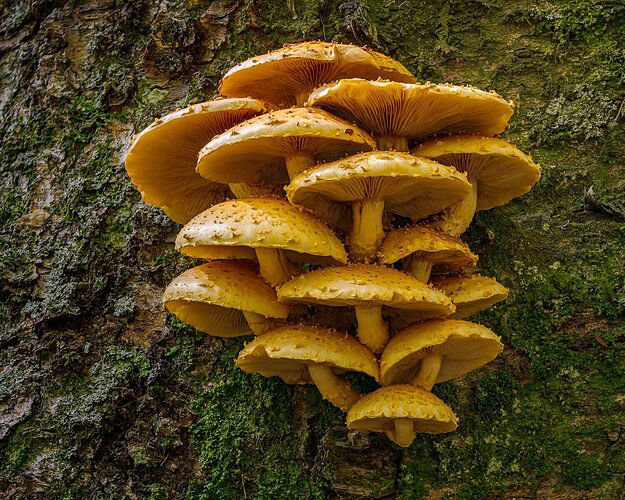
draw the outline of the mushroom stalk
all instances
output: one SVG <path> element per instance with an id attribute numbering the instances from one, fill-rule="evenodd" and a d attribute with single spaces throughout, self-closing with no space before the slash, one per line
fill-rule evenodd
<path id="1" fill-rule="evenodd" d="M 311 155 L 300 153 L 296 154 L 286 158 L 285 161 L 289 177 L 291 180 L 305 170 L 309 168 L 314 165 L 314 161 Z"/>
<path id="2" fill-rule="evenodd" d="M 236 198 L 241 199 L 250 197 L 255 196 L 263 196 L 271 193 L 272 191 L 270 187 L 265 185 L 250 184 L 244 183 L 231 183 L 227 185 Z"/>
<path id="3" fill-rule="evenodd" d="M 408 447 L 415 440 L 416 433 L 412 419 L 408 418 L 397 418 L 393 420 L 395 429 L 394 430 L 394 441 L 399 445 L 403 447 Z"/>
<path id="4" fill-rule="evenodd" d="M 278 325 L 273 321 L 260 314 L 249 311 L 242 311 L 244 316 L 247 321 L 249 325 L 251 330 L 257 335 L 261 335 L 272 329 Z"/>
<path id="5" fill-rule="evenodd" d="M 476 179 L 468 179 L 471 185 L 471 189 L 468 195 L 460 202 L 448 208 L 444 212 L 443 219 L 434 223 L 434 226 L 446 233 L 456 237 L 461 235 L 468 227 L 472 221 L 477 208 L 478 188 Z"/>
<path id="6" fill-rule="evenodd" d="M 309 92 L 303 92 L 295 95 L 296 105 L 296 106 L 300 107 L 304 106 L 310 94 Z"/>
<path id="7" fill-rule="evenodd" d="M 345 412 L 346 412 L 363 396 L 353 389 L 348 381 L 342 379 L 335 374 L 331 367 L 320 364 L 308 364 L 308 370 L 311 378 L 324 398 Z"/>
<path id="8" fill-rule="evenodd" d="M 432 354 L 423 359 L 422 359 L 419 371 L 410 382 L 411 384 L 422 388 L 430 392 L 435 383 L 441 367 L 442 357 L 440 354 Z"/>
<path id="9" fill-rule="evenodd" d="M 381 353 L 389 339 L 388 327 L 382 316 L 381 306 L 356 306 L 355 310 L 358 328 L 357 335 L 361 343 L 370 349 L 374 353 Z"/>
<path id="10" fill-rule="evenodd" d="M 375 259 L 384 235 L 382 220 L 384 209 L 384 200 L 366 199 L 352 203 L 353 223 L 352 231 L 349 237 L 350 256 L 356 261 L 369 262 Z"/>
<path id="11" fill-rule="evenodd" d="M 296 267 L 287 258 L 284 251 L 280 249 L 268 248 L 256 248 L 255 250 L 260 269 L 260 273 L 267 282 L 274 287 L 282 284 L 289 280 L 298 273 Z"/>
<path id="12" fill-rule="evenodd" d="M 408 152 L 409 150 L 407 137 L 395 136 L 380 136 L 376 138 L 377 149 L 381 151 L 385 151 L 392 150 L 402 152 Z"/>
<path id="13" fill-rule="evenodd" d="M 404 269 L 406 272 L 412 275 L 417 279 L 422 282 L 427 283 L 430 277 L 433 265 L 433 262 L 425 259 L 421 259 L 413 255 L 406 259 Z"/>

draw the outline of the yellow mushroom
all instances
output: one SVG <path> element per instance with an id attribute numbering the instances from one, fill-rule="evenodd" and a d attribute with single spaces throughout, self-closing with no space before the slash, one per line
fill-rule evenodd
<path id="1" fill-rule="evenodd" d="M 346 371 L 355 371 L 364 373 L 379 381 L 379 370 L 377 360 L 368 350 L 348 334 L 317 326 L 291 325 L 273 330 L 247 343 L 236 360 L 237 366 L 247 373 L 257 373 L 266 377 L 277 376 L 290 384 L 315 383 L 323 397 L 344 411 L 348 410 L 361 396 L 348 382 L 337 375 Z"/>
<path id="2" fill-rule="evenodd" d="M 323 222 L 308 212 L 301 210 L 284 200 L 272 198 L 249 198 L 251 199 L 230 200 L 211 207 L 191 220 L 176 237 L 176 248 L 186 255 L 212 260 L 217 259 L 239 258 L 258 259 L 261 275 L 273 286 L 283 283 L 299 272 L 291 261 L 297 260 L 327 265 L 346 264 L 347 257 L 343 244 Z"/>
<path id="3" fill-rule="evenodd" d="M 470 194 L 461 202 L 445 210 L 441 219 L 433 224 L 434 226 L 451 235 L 458 236 L 464 232 L 472 221 L 476 211 L 489 209 L 505 204 L 514 198 L 527 193 L 540 178 L 541 172 L 540 166 L 534 163 L 530 157 L 508 142 L 495 138 L 461 134 L 430 139 L 413 149 L 412 153 L 418 156 L 430 158 L 440 163 L 452 166 L 462 172 L 466 172 L 471 186 Z"/>
<path id="4" fill-rule="evenodd" d="M 304 42 L 286 45 L 282 48 L 272 52 L 251 58 L 234 67 L 225 75 L 220 84 L 220 94 L 229 97 L 243 97 L 250 96 L 269 99 L 284 106 L 302 105 L 312 90 L 320 85 L 346 77 L 355 77 L 371 79 L 384 78 L 390 80 L 413 83 L 415 79 L 403 65 L 389 57 L 367 48 L 363 48 L 352 45 L 321 42 Z"/>
<path id="5" fill-rule="evenodd" d="M 457 428 L 458 419 L 451 409 L 441 400 L 430 392 L 412 385 L 403 384 L 383 387 L 365 396 L 352 406 L 347 416 L 347 425 L 349 429 L 385 433 L 389 438 L 402 447 L 407 447 L 413 442 L 417 433 L 437 434 L 451 432 Z"/>
<path id="6" fill-rule="evenodd" d="M 347 211 L 352 211 L 352 225 L 349 241 L 352 260 L 369 262 L 375 259 L 380 244 L 384 236 L 383 223 L 383 211 L 387 211 L 417 220 L 439 211 L 463 199 L 468 192 L 469 186 L 464 177 L 454 169 L 401 152 L 379 152 L 375 151 L 360 154 L 311 168 L 294 178 L 286 188 L 288 198 L 292 203 L 302 205 L 314 211 L 319 207 L 331 207 L 332 212 L 341 216 Z"/>
<path id="7" fill-rule="evenodd" d="M 492 278 L 479 275 L 465 275 L 461 276 L 437 276 L 432 279 L 432 286 L 445 292 L 456 306 L 456 311 L 448 317 L 451 319 L 462 319 L 477 313 L 507 298 L 508 294 L 508 289 Z"/>
<path id="8" fill-rule="evenodd" d="M 509 119 L 513 112 L 513 104 L 493 92 L 487 92 L 471 87 L 443 84 L 431 84 L 403 83 L 384 81 L 371 81 L 359 79 L 346 79 L 324 85 L 312 92 L 306 105 L 320 107 L 346 119 L 373 133 L 377 140 L 377 148 L 381 150 L 408 151 L 408 141 L 436 134 L 455 132 L 468 132 L 486 135 L 496 135 L 507 129 Z"/>
<path id="9" fill-rule="evenodd" d="M 256 265 L 252 262 L 223 260 L 210 262 L 186 271 L 172 281 L 165 290 L 163 300 L 167 309 L 182 321 L 205 333 L 215 336 L 228 337 L 246 335 L 251 333 L 262 334 L 278 323 L 267 318 L 287 318 L 290 310 L 284 304 L 278 303 L 275 291 L 258 275 Z"/>

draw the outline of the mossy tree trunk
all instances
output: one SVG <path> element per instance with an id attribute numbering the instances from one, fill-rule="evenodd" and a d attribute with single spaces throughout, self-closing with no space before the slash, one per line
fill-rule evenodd
<path id="1" fill-rule="evenodd" d="M 415 498 L 443 491 L 458 498 L 509 495 L 619 498 L 625 486 L 625 264 L 625 69 L 625 5 L 612 1 L 445 2 L 364 0 L 226 1 L 2 0 L 0 30 L 0 489 L 3 497 L 195 497 L 330 498 L 336 495 Z M 422 81 L 467 83 L 499 92 L 517 103 L 510 133 L 504 134 L 542 164 L 545 176 L 531 194 L 504 207 L 480 213 L 464 238 L 480 257 L 479 271 L 501 281 L 512 290 L 508 301 L 477 317 L 503 337 L 507 349 L 490 367 L 434 389 L 460 415 L 460 430 L 449 436 L 418 436 L 413 446 L 403 451 L 382 437 L 344 433 L 342 415 L 309 387 L 295 387 L 238 373 L 232 362 L 243 341 L 208 338 L 166 316 L 159 299 L 165 284 L 192 263 L 174 252 L 173 241 L 178 227 L 156 209 L 144 205 L 126 177 L 122 161 L 132 134 L 173 108 L 215 96 L 219 78 L 229 66 L 252 55 L 306 38 L 363 43 L 399 59 Z M 354 381 L 357 390 L 371 390 L 364 381 Z"/>

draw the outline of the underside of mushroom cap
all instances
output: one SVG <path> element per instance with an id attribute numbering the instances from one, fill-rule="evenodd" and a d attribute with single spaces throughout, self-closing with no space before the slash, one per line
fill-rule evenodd
<path id="1" fill-rule="evenodd" d="M 133 183 L 141 193 L 143 200 L 147 203 L 161 208 L 175 221 L 183 224 L 199 213 L 213 205 L 226 199 L 230 192 L 227 185 L 206 180 L 196 173 L 197 154 L 209 140 L 240 122 L 276 108 L 267 102 L 246 98 L 238 99 L 222 99 L 196 104 L 169 114 L 157 120 L 135 137 L 125 160 L 127 172 Z"/>
<path id="2" fill-rule="evenodd" d="M 340 116 L 374 133 L 376 137 L 385 136 L 405 137 L 411 139 L 421 138 L 436 134 L 455 132 L 468 132 L 486 135 L 496 135 L 507 129 L 509 119 L 513 112 L 513 105 L 494 92 L 487 92 L 471 87 L 442 84 L 431 84 L 401 83 L 385 81 L 371 81 L 359 79 L 345 79 L 324 85 L 312 92 L 306 105 L 320 107 Z"/>
<path id="3" fill-rule="evenodd" d="M 403 65 L 387 56 L 369 49 L 352 45 L 321 42 L 305 42 L 296 44 L 291 44 L 272 52 L 251 58 L 235 66 L 225 75 L 220 84 L 220 93 L 225 96 L 257 96 L 287 106 L 301 103 L 304 97 L 321 84 L 350 76 L 369 79 L 383 78 L 394 81 L 411 82 L 417 81 Z"/>
<path id="4" fill-rule="evenodd" d="M 298 258 L 321 264 L 343 264 L 347 262 L 347 255 L 342 243 L 323 222 L 308 212 L 301 210 L 284 200 L 272 198 L 252 198 L 226 201 L 210 208 L 190 221 L 176 237 L 176 248 L 186 255 L 209 259 L 220 259 L 223 254 L 228 255 L 246 248 L 272 248 L 300 254 Z"/>
<path id="5" fill-rule="evenodd" d="M 290 202 L 305 206 L 313 210 L 321 204 L 351 202 L 369 199 L 384 201 L 386 210 L 415 220 L 437 212 L 462 200 L 469 191 L 470 187 L 464 175 L 451 168 L 406 153 L 389 151 L 385 152 L 374 151 L 360 154 L 308 169 L 293 179 L 285 189 Z"/>
<path id="6" fill-rule="evenodd" d="M 452 166 L 468 175 L 469 181 L 477 181 L 478 196 L 476 210 L 485 210 L 502 205 L 514 198 L 526 194 L 540 178 L 541 172 L 540 166 L 534 163 L 531 157 L 506 141 L 496 138 L 465 134 L 431 138 L 410 151 L 416 155 L 433 159 L 440 163 Z"/>
<path id="7" fill-rule="evenodd" d="M 446 276 L 433 277 L 431 285 L 445 292 L 456 306 L 456 311 L 450 317 L 450 319 L 461 319 L 470 316 L 491 306 L 498 302 L 506 299 L 508 295 L 508 289 L 496 281 L 495 279 L 475 274 L 476 275 Z"/>
<path id="8" fill-rule="evenodd" d="M 247 373 L 257 373 L 267 377 L 278 376 L 288 383 L 311 383 L 307 365 L 320 364 L 334 368 L 337 372 L 356 371 L 364 373 L 379 381 L 379 372 L 377 360 L 367 349 L 354 338 L 346 333 L 318 326 L 298 325 L 291 325 L 278 328 L 256 338 L 246 344 L 236 361 L 237 366 Z"/>
<path id="9" fill-rule="evenodd" d="M 489 329 L 481 325 L 459 320 L 442 319 L 426 321 L 409 327 L 397 333 L 386 346 L 381 358 L 381 375 L 383 385 L 407 383 L 418 373 L 422 360 L 428 356 L 435 354 L 442 356 L 441 366 L 435 381 L 437 383 L 444 382 L 463 375 L 492 361 L 502 350 L 503 346 L 498 336 Z"/>
<path id="10" fill-rule="evenodd" d="M 388 232 L 380 248 L 379 259 L 380 264 L 391 264 L 411 255 L 431 261 L 437 265 L 456 270 L 475 266 L 479 257 L 470 251 L 469 247 L 458 238 L 451 236 L 439 231 L 423 226 L 413 226 L 407 228 L 403 228 Z"/>
<path id="11" fill-rule="evenodd" d="M 297 277 L 282 285 L 277 289 L 279 300 L 285 302 L 304 302 L 340 306 L 382 306 L 421 311 L 429 317 L 445 316 L 453 312 L 454 308 L 449 298 L 442 293 L 408 275 L 396 270 L 382 266 L 362 264 L 343 266 L 319 269 Z"/>
<path id="12" fill-rule="evenodd" d="M 163 300 L 167 309 L 185 323 L 189 324 L 200 331 L 216 336 L 226 337 L 250 334 L 251 330 L 242 312 L 246 311 L 274 318 L 286 318 L 290 311 L 284 304 L 278 303 L 275 291 L 258 275 L 256 265 L 248 261 L 213 261 L 188 270 L 170 282 L 164 293 Z"/>
<path id="13" fill-rule="evenodd" d="M 374 139 L 366 132 L 349 123 L 322 110 L 309 108 L 289 108 L 258 116 L 237 125 L 211 140 L 199 153 L 197 169 L 200 175 L 214 182 L 231 183 L 237 182 L 256 183 L 264 182 L 275 183 L 288 183 L 286 159 L 300 155 L 308 155 L 315 161 L 332 161 L 344 156 L 373 149 L 375 145 Z"/>
<path id="14" fill-rule="evenodd" d="M 441 400 L 430 392 L 412 385 L 403 384 L 383 387 L 365 396 L 350 409 L 347 416 L 347 426 L 351 429 L 393 433 L 395 419 L 408 419 L 412 420 L 416 432 L 434 434 L 450 432 L 457 428 L 458 419 L 451 409 Z"/>

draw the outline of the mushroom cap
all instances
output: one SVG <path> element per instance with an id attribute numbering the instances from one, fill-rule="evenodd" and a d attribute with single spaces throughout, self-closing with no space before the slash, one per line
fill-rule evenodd
<path id="1" fill-rule="evenodd" d="M 443 84 L 433 84 L 401 83 L 385 81 L 371 81 L 359 79 L 346 79 L 324 85 L 312 92 L 306 105 L 320 107 L 332 112 L 380 136 L 395 136 L 415 139 L 437 134 L 455 132 L 471 132 L 486 135 L 496 135 L 507 129 L 509 119 L 513 112 L 513 105 L 494 92 L 487 92 L 472 87 Z"/>
<path id="2" fill-rule="evenodd" d="M 366 395 L 352 406 L 347 415 L 347 428 L 358 430 L 368 430 L 378 432 L 394 432 L 394 419 L 405 418 L 414 420 L 414 427 L 416 432 L 434 434 L 450 432 L 457 428 L 458 419 L 451 409 L 440 399 L 430 392 L 416 386 L 405 384 L 382 387 L 371 393 Z"/>
<path id="3" fill-rule="evenodd" d="M 449 269 L 457 270 L 475 266 L 478 258 L 463 241 L 457 238 L 424 226 L 416 226 L 388 231 L 379 251 L 379 263 L 384 264 L 391 264 L 399 260 L 414 254 L 416 258 L 427 260 L 438 266 L 444 266 Z"/>
<path id="4" fill-rule="evenodd" d="M 263 55 L 251 58 L 234 67 L 225 75 L 220 84 L 220 94 L 227 96 L 258 96 L 287 106 L 296 104 L 296 96 L 308 93 L 321 84 L 350 76 L 371 79 L 383 78 L 403 82 L 412 82 L 417 81 L 402 64 L 387 56 L 369 49 L 351 45 L 322 42 L 318 41 L 293 44 Z"/>
<path id="5" fill-rule="evenodd" d="M 162 208 L 174 221 L 183 224 L 207 208 L 226 199 L 230 193 L 227 185 L 208 181 L 196 173 L 197 154 L 208 141 L 236 124 L 274 109 L 273 105 L 266 102 L 248 98 L 222 99 L 196 104 L 176 111 L 158 119 L 134 138 L 125 160 L 126 169 L 133 183 L 141 193 L 143 199 L 146 203 Z"/>
<path id="6" fill-rule="evenodd" d="M 381 358 L 381 375 L 383 384 L 388 385 L 409 382 L 418 372 L 422 359 L 432 354 L 442 355 L 441 367 L 435 383 L 444 382 L 461 376 L 492 361 L 503 349 L 500 338 L 489 329 L 481 325 L 459 320 L 442 319 L 428 321 L 410 326 L 394 335 L 385 348 Z"/>
<path id="7" fill-rule="evenodd" d="M 477 210 L 486 210 L 506 203 L 512 199 L 527 193 L 540 178 L 542 168 L 533 162 L 531 157 L 521 151 L 515 146 L 501 139 L 467 134 L 460 134 L 432 138 L 415 147 L 411 152 L 416 155 L 431 158 L 442 164 L 453 166 L 460 171 L 467 172 L 469 180 L 476 179 L 478 188 Z"/>
<path id="8" fill-rule="evenodd" d="M 186 255 L 212 260 L 241 256 L 254 257 L 248 253 L 252 248 L 268 248 L 279 249 L 299 255 L 293 255 L 294 260 L 300 260 L 304 258 L 310 262 L 322 264 L 346 264 L 347 255 L 343 245 L 333 232 L 320 220 L 310 213 L 302 210 L 281 199 L 256 198 L 229 200 L 215 205 L 194 218 L 181 230 L 176 239 L 176 248 Z"/>
<path id="9" fill-rule="evenodd" d="M 267 317 L 286 318 L 289 313 L 288 307 L 277 302 L 276 292 L 259 276 L 255 263 L 240 261 L 229 261 L 223 260 L 210 262 L 188 270 L 177 277 L 166 288 L 163 298 L 166 308 L 183 322 L 188 324 L 200 331 L 216 336 L 228 337 L 244 335 L 252 333 L 242 311 L 253 312 Z"/>
<path id="10" fill-rule="evenodd" d="M 288 383 L 310 383 L 311 381 L 306 365 L 314 363 L 332 367 L 338 372 L 353 371 L 364 372 L 379 381 L 379 370 L 377 361 L 372 353 L 354 338 L 346 333 L 318 326 L 298 325 L 291 325 L 275 329 L 247 343 L 236 360 L 237 366 L 247 373 L 258 373 L 266 377 L 278 376 Z"/>
<path id="11" fill-rule="evenodd" d="M 292 203 L 302 205 L 312 210 L 321 204 L 359 201 L 365 199 L 385 200 L 385 210 L 417 220 L 439 211 L 462 200 L 469 192 L 470 186 L 465 177 L 452 168 L 443 166 L 434 162 L 405 153 L 392 151 L 371 151 L 313 167 L 296 176 L 286 188 L 287 196 Z"/>
<path id="12" fill-rule="evenodd" d="M 353 264 L 351 265 L 319 269 L 299 276 L 283 284 L 277 289 L 279 300 L 285 302 L 303 302 L 339 306 L 382 306 L 419 311 L 429 317 L 445 316 L 453 312 L 454 306 L 446 295 L 409 275 L 387 267 L 365 264 Z"/>
<path id="13" fill-rule="evenodd" d="M 470 316 L 487 308 L 507 298 L 509 290 L 494 279 L 476 274 L 472 275 L 454 276 L 434 276 L 431 281 L 432 285 L 446 293 L 456 306 L 456 311 L 448 317 L 455 319 L 461 319 Z"/>
<path id="14" fill-rule="evenodd" d="M 211 140 L 199 153 L 197 170 L 201 176 L 212 181 L 225 183 L 236 182 L 254 183 L 265 182 L 275 183 L 288 182 L 285 159 L 300 154 L 311 155 L 315 161 L 332 161 L 340 157 L 374 149 L 375 141 L 369 134 L 351 124 L 320 109 L 304 108 L 289 108 L 258 116 L 237 125 Z"/>

